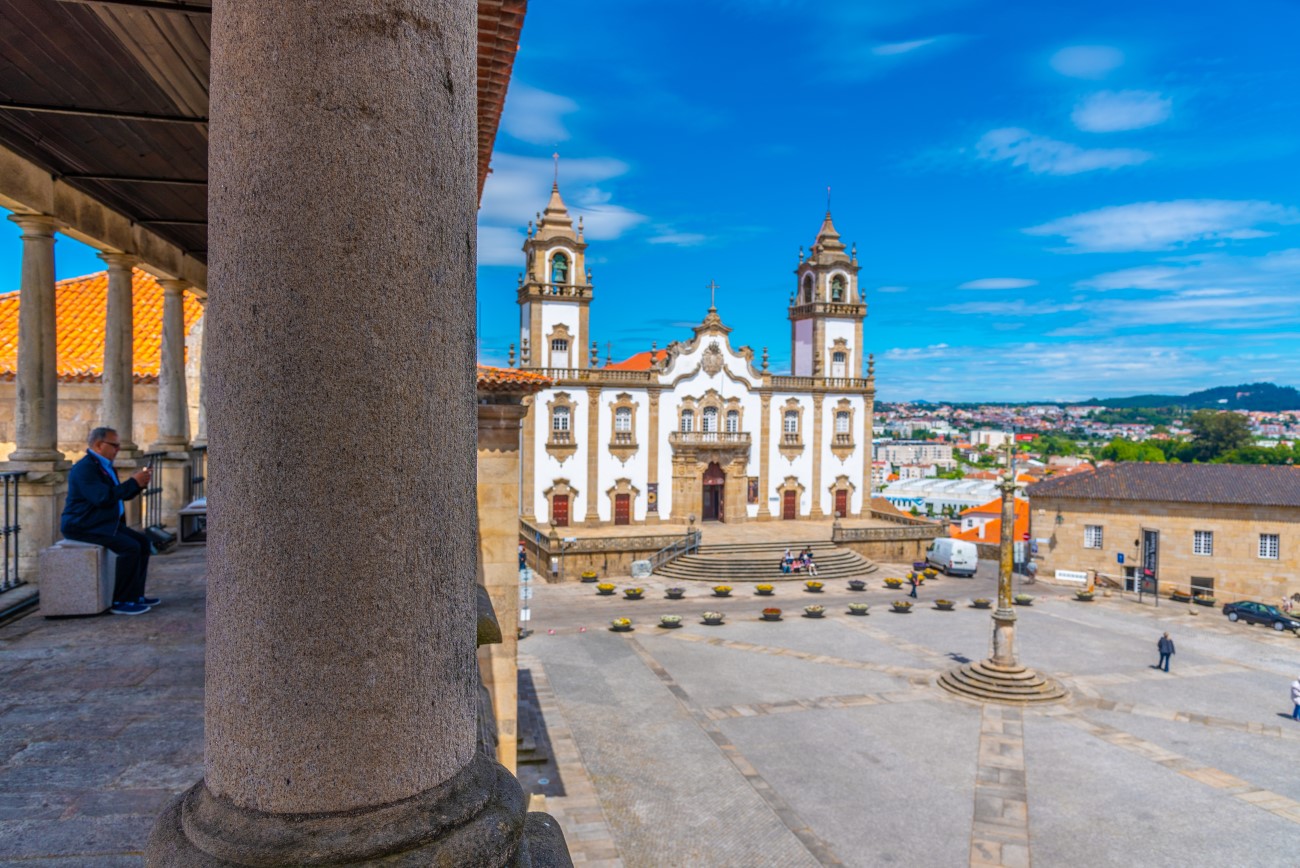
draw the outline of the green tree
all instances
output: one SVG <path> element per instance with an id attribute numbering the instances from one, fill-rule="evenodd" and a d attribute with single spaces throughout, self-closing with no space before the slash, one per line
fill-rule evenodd
<path id="1" fill-rule="evenodd" d="M 1189 425 L 1192 435 L 1192 456 L 1194 460 L 1211 461 L 1228 453 L 1252 445 L 1252 437 L 1247 419 L 1243 415 L 1230 411 L 1198 410 L 1189 418 Z"/>

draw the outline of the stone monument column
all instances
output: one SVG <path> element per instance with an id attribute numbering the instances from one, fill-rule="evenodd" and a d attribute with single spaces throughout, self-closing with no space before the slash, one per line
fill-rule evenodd
<path id="1" fill-rule="evenodd" d="M 225 0 L 213 14 L 209 200 L 209 538 L 204 779 L 167 807 L 146 849 L 149 865 L 490 865 L 569 864 L 553 820 L 525 813 L 522 790 L 508 771 L 477 751 L 476 631 L 475 470 L 476 4 L 470 0 L 338 0 L 329 4 Z"/>
<path id="2" fill-rule="evenodd" d="M 13 214 L 8 218 L 21 228 L 22 254 L 19 305 L 15 422 L 16 447 L 0 470 L 26 472 L 20 483 L 17 522 L 22 529 L 18 573 L 23 580 L 35 580 L 38 552 L 60 539 L 59 520 L 66 496 L 66 471 L 69 466 L 57 444 L 57 379 L 54 235 L 58 225 L 55 219 L 46 215 Z"/>

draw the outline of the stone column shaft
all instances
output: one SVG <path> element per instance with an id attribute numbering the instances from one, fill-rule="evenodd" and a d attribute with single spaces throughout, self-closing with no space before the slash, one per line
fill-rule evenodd
<path id="1" fill-rule="evenodd" d="M 761 393 L 760 428 L 758 440 L 759 456 L 759 504 L 758 519 L 769 520 L 773 518 L 770 503 L 769 476 L 769 463 L 773 445 L 772 441 L 771 410 L 771 394 L 765 391 Z"/>
<path id="2" fill-rule="evenodd" d="M 133 438 L 134 369 L 133 348 L 133 269 L 137 260 L 131 255 L 120 253 L 104 253 L 99 256 L 108 265 L 108 280 L 105 315 L 105 336 L 100 423 L 115 428 L 118 432 L 122 445 L 119 455 L 124 457 L 132 454 L 137 448 Z"/>
<path id="3" fill-rule="evenodd" d="M 198 407 L 196 429 L 192 446 L 207 446 L 207 415 L 206 410 L 207 384 L 207 342 L 206 295 L 199 300 L 205 310 L 204 317 L 200 320 L 199 331 L 199 364 Z"/>
<path id="4" fill-rule="evenodd" d="M 813 394 L 813 428 L 811 448 L 812 452 L 812 495 L 810 511 L 810 518 L 815 520 L 823 518 L 825 514 L 822 508 L 822 466 L 823 450 L 822 446 L 823 428 L 823 412 L 824 394 Z"/>
<path id="5" fill-rule="evenodd" d="M 659 409 L 660 389 L 653 385 L 648 391 L 648 441 L 646 445 L 647 453 L 647 485 L 654 485 L 656 502 L 652 512 L 647 498 L 646 523 L 659 523 L 662 519 L 659 510 L 659 473 L 660 427 Z"/>
<path id="6" fill-rule="evenodd" d="M 163 279 L 159 281 L 164 290 L 161 347 L 158 389 L 158 423 L 157 440 L 151 447 L 151 451 L 185 451 L 189 444 L 188 408 L 186 395 L 185 364 L 184 291 L 187 285 L 184 281 Z"/>
<path id="7" fill-rule="evenodd" d="M 58 461 L 64 458 L 57 445 L 57 367 L 54 245 L 57 223 L 54 218 L 42 215 L 11 214 L 9 218 L 20 227 L 23 251 L 21 265 L 16 402 L 16 447 L 9 457 L 13 461 Z"/>
<path id="8" fill-rule="evenodd" d="M 601 405 L 601 388 L 596 387 L 587 389 L 587 467 L 585 525 L 597 527 L 600 523 L 598 507 L 601 494 L 598 490 L 599 482 L 599 462 L 605 445 L 599 442 L 599 426 L 600 414 L 606 411 Z"/>

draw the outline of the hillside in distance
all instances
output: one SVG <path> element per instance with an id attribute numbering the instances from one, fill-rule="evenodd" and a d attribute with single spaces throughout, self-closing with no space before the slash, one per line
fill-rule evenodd
<path id="1" fill-rule="evenodd" d="M 1234 386 L 1222 386 L 1198 391 L 1185 395 L 1171 395 L 1149 394 L 1104 399 L 1096 398 L 1079 403 L 1091 405 L 1099 405 L 1114 409 L 1177 407 L 1192 410 L 1205 408 L 1256 411 L 1300 410 L 1300 391 L 1290 386 L 1281 386 L 1271 383 L 1253 383 Z"/>

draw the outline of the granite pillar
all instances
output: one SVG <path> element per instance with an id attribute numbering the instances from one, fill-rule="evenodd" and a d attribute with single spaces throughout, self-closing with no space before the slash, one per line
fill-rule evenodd
<path id="1" fill-rule="evenodd" d="M 180 280 L 160 279 L 164 294 L 158 392 L 158 415 L 157 440 L 149 448 L 155 452 L 185 452 L 189 445 L 189 422 L 186 392 L 185 363 L 184 291 L 188 284 Z"/>
<path id="2" fill-rule="evenodd" d="M 569 863 L 553 820 L 525 813 L 522 790 L 509 772 L 476 750 L 477 708 L 475 570 L 475 436 L 476 4 L 470 0 L 339 0 L 330 4 L 226 0 L 213 14 L 209 214 L 209 539 L 204 779 L 168 806 L 148 844 L 148 865 L 516 865 Z"/>
<path id="3" fill-rule="evenodd" d="M 206 294 L 198 299 L 205 311 L 198 324 L 199 338 L 198 353 L 199 357 L 198 400 L 196 426 L 192 443 L 192 447 L 207 447 L 207 415 L 206 411 L 207 371 L 207 343 Z"/>
<path id="4" fill-rule="evenodd" d="M 118 432 L 122 445 L 118 455 L 124 458 L 133 456 L 137 449 L 133 436 L 134 415 L 133 300 L 132 273 L 137 260 L 132 255 L 121 253 L 103 253 L 99 256 L 108 266 L 107 291 L 105 313 L 105 334 L 100 424 L 114 428 Z"/>
<path id="5" fill-rule="evenodd" d="M 54 237 L 57 226 L 55 219 L 45 215 L 11 214 L 9 219 L 20 227 L 22 243 L 15 420 L 16 424 L 15 449 L 9 456 L 11 461 L 57 462 L 65 458 L 57 447 L 57 380 Z"/>

